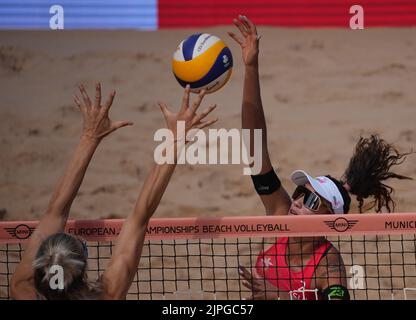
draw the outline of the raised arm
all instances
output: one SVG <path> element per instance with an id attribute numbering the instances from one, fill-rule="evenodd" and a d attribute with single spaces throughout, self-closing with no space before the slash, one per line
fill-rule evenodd
<path id="1" fill-rule="evenodd" d="M 259 65 L 258 61 L 259 49 L 259 37 L 255 26 L 246 16 L 239 16 L 239 19 L 232 20 L 234 24 L 239 30 L 242 36 L 238 36 L 232 32 L 228 34 L 241 46 L 245 68 L 245 72 L 243 92 L 242 111 L 242 129 L 250 129 L 250 146 L 247 146 L 251 156 L 254 151 L 254 129 L 262 129 L 262 157 L 261 170 L 258 177 L 270 175 L 273 169 L 270 159 L 267 142 L 267 131 L 265 117 L 261 97 L 259 77 Z M 283 186 L 281 186 L 269 194 L 259 194 L 268 215 L 280 215 L 287 214 L 291 204 L 291 200 Z"/>
<path id="2" fill-rule="evenodd" d="M 86 171 L 96 149 L 102 138 L 121 127 L 132 124 L 125 121 L 113 122 L 108 118 L 108 113 L 113 101 L 115 94 L 114 90 L 105 105 L 101 106 L 101 87 L 99 83 L 96 86 L 95 100 L 92 104 L 83 86 L 79 87 L 80 93 L 82 97 L 82 101 L 75 95 L 74 100 L 83 115 L 84 121 L 82 135 L 73 155 L 63 175 L 59 180 L 54 190 L 46 211 L 40 219 L 38 226 L 29 241 L 23 254 L 21 261 L 17 267 L 12 279 L 11 286 L 11 296 L 16 299 L 25 298 L 33 298 L 33 276 L 32 263 L 41 244 L 48 236 L 59 232 L 63 232 L 69 215 L 70 208 L 83 180 Z"/>
<path id="3" fill-rule="evenodd" d="M 137 271 L 147 227 L 149 220 L 157 208 L 170 180 L 176 166 L 176 149 L 183 145 L 183 141 L 174 140 L 169 142 L 170 151 L 174 151 L 175 157 L 173 164 L 155 164 L 146 178 L 133 212 L 127 217 L 119 236 L 111 259 L 108 267 L 102 277 L 107 299 L 125 299 L 132 282 Z M 209 121 L 203 122 L 203 120 L 215 107 L 215 105 L 210 107 L 205 111 L 200 114 L 196 114 L 205 93 L 201 92 L 192 107 L 189 106 L 189 98 L 190 90 L 188 86 L 185 90 L 182 106 L 178 114 L 172 113 L 164 103 L 158 103 L 164 115 L 168 127 L 176 138 L 176 133 L 177 121 L 185 121 L 185 133 L 192 129 L 201 129 L 208 126 L 217 121 L 217 119 Z"/>

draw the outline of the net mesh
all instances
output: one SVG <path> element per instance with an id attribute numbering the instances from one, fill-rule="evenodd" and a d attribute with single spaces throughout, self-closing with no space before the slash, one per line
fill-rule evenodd
<path id="1" fill-rule="evenodd" d="M 285 276 L 282 272 L 279 276 L 278 256 L 281 255 L 292 270 L 302 272 L 310 259 L 307 251 L 292 252 L 289 259 L 285 252 L 275 252 L 276 259 L 259 267 L 259 254 L 266 251 L 275 245 L 277 237 L 270 238 L 270 234 L 249 235 L 237 233 L 224 237 L 214 232 L 195 239 L 189 235 L 182 239 L 160 236 L 158 240 L 147 240 L 144 245 L 138 270 L 126 299 L 241 299 L 251 296 L 251 291 L 245 287 L 239 274 L 239 266 L 243 266 L 249 270 L 262 272 L 266 268 L 274 268 L 281 281 Z M 312 246 L 316 250 L 315 241 L 324 237 L 338 250 L 342 258 L 339 263 L 331 266 L 333 270 L 338 267 L 340 276 L 346 282 L 351 299 L 363 300 L 372 299 L 416 299 L 416 233 L 369 235 L 364 232 L 352 235 L 305 237 L 293 236 L 289 233 L 284 235 L 293 243 L 299 242 L 303 247 L 308 247 L 308 242 L 313 241 Z M 22 242 L 0 244 L 0 299 L 9 299 L 10 278 L 21 259 L 24 246 Z M 88 241 L 88 266 L 90 279 L 97 279 L 104 271 L 111 257 L 115 241 L 100 240 L 96 236 L 95 241 Z M 318 274 L 314 272 L 311 282 L 328 280 L 329 271 Z M 330 251 L 321 259 L 329 259 Z M 319 294 L 312 291 L 313 295 L 319 299 Z M 245 218 L 241 216 L 240 223 L 244 223 Z M 291 299 L 297 296 L 290 292 Z M 277 293 L 281 290 L 272 286 Z M 267 282 L 263 277 L 261 281 Z"/>

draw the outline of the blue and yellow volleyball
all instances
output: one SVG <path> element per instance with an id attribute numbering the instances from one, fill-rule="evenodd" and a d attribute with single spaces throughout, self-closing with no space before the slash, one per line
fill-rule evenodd
<path id="1" fill-rule="evenodd" d="M 174 53 L 172 63 L 173 74 L 182 87 L 184 87 L 189 84 L 192 92 L 196 93 L 204 89 L 209 93 L 215 92 L 224 86 L 230 78 L 232 72 L 233 62 L 231 51 L 221 39 L 213 35 L 205 33 L 194 34 L 181 42 Z"/>

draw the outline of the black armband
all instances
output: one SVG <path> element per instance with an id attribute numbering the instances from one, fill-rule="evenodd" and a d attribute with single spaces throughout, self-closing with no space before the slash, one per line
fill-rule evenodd
<path id="1" fill-rule="evenodd" d="M 256 190 L 259 195 L 266 195 L 271 194 L 280 188 L 281 184 L 281 182 L 277 176 L 273 168 L 270 171 L 264 174 L 251 176 L 254 186 Z"/>
<path id="2" fill-rule="evenodd" d="M 324 300 L 331 300 L 335 299 L 344 300 L 350 300 L 350 296 L 347 288 L 341 285 L 333 285 L 326 288 L 326 289 L 322 291 L 322 296 Z"/>

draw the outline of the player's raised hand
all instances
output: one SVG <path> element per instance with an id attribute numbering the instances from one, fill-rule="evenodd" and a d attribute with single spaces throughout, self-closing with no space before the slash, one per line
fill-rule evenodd
<path id="1" fill-rule="evenodd" d="M 93 103 L 90 99 L 83 85 L 79 85 L 80 98 L 76 95 L 74 95 L 74 101 L 82 113 L 84 120 L 82 136 L 99 141 L 104 137 L 118 129 L 125 126 L 131 125 L 134 123 L 127 121 L 111 121 L 109 117 L 109 110 L 113 103 L 116 92 L 113 90 L 110 94 L 106 102 L 102 106 L 101 99 L 101 85 L 98 81 L 96 85 L 95 96 Z"/>
<path id="2" fill-rule="evenodd" d="M 260 36 L 258 36 L 256 26 L 246 16 L 240 15 L 237 19 L 233 19 L 233 24 L 238 28 L 240 32 L 240 37 L 233 32 L 228 32 L 231 38 L 232 38 L 241 46 L 242 50 L 243 60 L 246 66 L 254 65 L 258 63 L 259 43 Z"/>
<path id="3" fill-rule="evenodd" d="M 185 125 L 185 133 L 192 129 L 202 129 L 211 125 L 216 122 L 219 118 L 214 118 L 210 120 L 204 120 L 208 114 L 210 114 L 216 107 L 216 105 L 213 105 L 207 108 L 201 113 L 197 113 L 197 111 L 200 106 L 203 99 L 205 95 L 205 90 L 203 90 L 198 94 L 196 99 L 190 107 L 190 88 L 188 84 L 184 91 L 184 95 L 182 101 L 182 105 L 180 111 L 177 113 L 173 113 L 166 104 L 162 102 L 157 102 L 165 118 L 166 123 L 169 129 L 173 132 L 175 137 L 177 136 L 177 121 L 184 121 Z"/>

